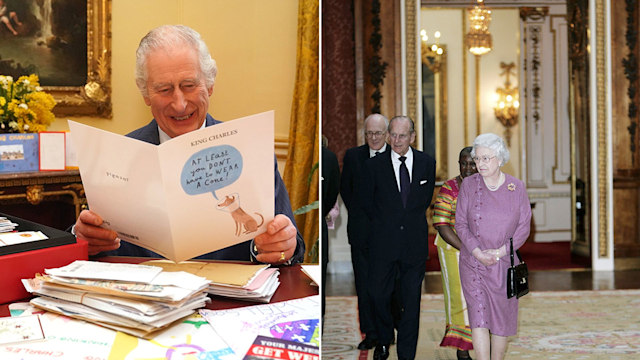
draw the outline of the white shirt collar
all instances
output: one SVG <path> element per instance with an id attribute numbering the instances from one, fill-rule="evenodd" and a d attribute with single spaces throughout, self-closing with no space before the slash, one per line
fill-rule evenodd
<path id="1" fill-rule="evenodd" d="M 400 178 L 399 169 L 401 165 L 401 161 L 399 160 L 400 156 L 399 154 L 392 150 L 391 151 L 391 156 L 392 166 L 394 170 L 395 175 L 398 188 L 398 191 L 401 191 L 400 182 Z M 409 175 L 410 180 L 412 180 L 413 156 L 412 148 L 410 146 L 408 150 L 404 156 L 406 157 L 405 162 Z"/>
<path id="2" fill-rule="evenodd" d="M 410 162 L 412 163 L 413 156 L 412 149 L 410 146 L 407 152 L 404 156 L 408 159 L 405 160 L 405 162 Z M 401 162 L 400 161 L 399 159 L 401 155 L 392 150 L 391 153 L 392 159 L 395 161 Z"/>
<path id="3" fill-rule="evenodd" d="M 387 145 L 385 142 L 382 147 L 378 150 L 374 150 L 369 147 L 369 153 L 370 157 L 372 157 L 376 156 L 376 152 L 383 153 L 386 149 Z"/>
<path id="4" fill-rule="evenodd" d="M 159 138 L 160 144 L 161 144 L 171 139 L 171 137 L 162 130 L 158 125 Z M 201 129 L 205 128 L 206 126 L 206 118 L 205 120 L 200 128 Z"/>

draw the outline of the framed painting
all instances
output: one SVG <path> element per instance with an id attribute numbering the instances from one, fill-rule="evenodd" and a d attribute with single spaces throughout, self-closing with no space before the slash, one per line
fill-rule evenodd
<path id="1" fill-rule="evenodd" d="M 39 76 L 41 85 L 47 93 L 52 94 L 57 104 L 53 110 L 56 116 L 94 115 L 110 118 L 112 113 L 111 100 L 111 0 L 0 0 L 0 74 L 17 77 L 34 73 Z"/>

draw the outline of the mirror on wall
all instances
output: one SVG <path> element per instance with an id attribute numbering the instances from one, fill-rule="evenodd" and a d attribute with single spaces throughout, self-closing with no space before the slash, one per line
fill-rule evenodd
<path id="1" fill-rule="evenodd" d="M 436 175 L 438 181 L 443 181 L 447 179 L 447 89 L 446 85 L 447 73 L 447 55 L 446 46 L 435 43 L 429 45 L 428 41 L 423 41 L 421 46 L 422 74 L 421 84 L 422 88 L 422 117 L 423 151 L 430 155 L 436 159 L 437 168 Z"/>

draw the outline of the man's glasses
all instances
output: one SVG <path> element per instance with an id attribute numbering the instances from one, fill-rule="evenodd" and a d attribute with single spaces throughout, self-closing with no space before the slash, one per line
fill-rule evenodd
<path id="1" fill-rule="evenodd" d="M 492 159 L 496 157 L 495 155 L 493 156 L 485 156 L 487 155 L 479 157 L 478 156 L 474 157 L 473 156 L 473 160 L 477 163 L 487 163 L 492 160 Z"/>
<path id="2" fill-rule="evenodd" d="M 386 132 L 382 131 L 366 131 L 365 133 L 366 137 L 372 138 L 375 137 L 379 137 L 381 136 Z"/>
<path id="3" fill-rule="evenodd" d="M 390 137 L 393 139 L 399 138 L 397 139 L 403 140 L 409 137 L 409 134 L 402 134 L 390 133 Z"/>

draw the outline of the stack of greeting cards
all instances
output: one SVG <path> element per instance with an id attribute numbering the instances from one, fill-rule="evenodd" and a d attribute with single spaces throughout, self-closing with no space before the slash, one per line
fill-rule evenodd
<path id="1" fill-rule="evenodd" d="M 279 285 L 279 272 L 278 268 L 271 267 L 267 264 L 251 264 L 224 262 L 202 262 L 188 261 L 177 263 L 178 264 L 165 260 L 151 260 L 143 264 L 161 267 L 166 271 L 184 271 L 206 278 L 212 282 L 206 291 L 211 294 L 240 300 L 264 303 L 269 303 Z"/>
<path id="2" fill-rule="evenodd" d="M 0 233 L 9 232 L 14 231 L 18 224 L 10 220 L 6 217 L 0 216 Z"/>
<path id="3" fill-rule="evenodd" d="M 31 304 L 43 309 L 87 321 L 143 338 L 148 338 L 176 321 L 194 313 L 195 309 L 204 307 L 209 300 L 206 291 L 211 281 L 186 272 L 168 272 L 159 267 L 133 264 L 76 261 L 66 266 L 45 271 L 46 275 L 22 281 L 28 292 L 41 296 L 31 300 Z"/>

